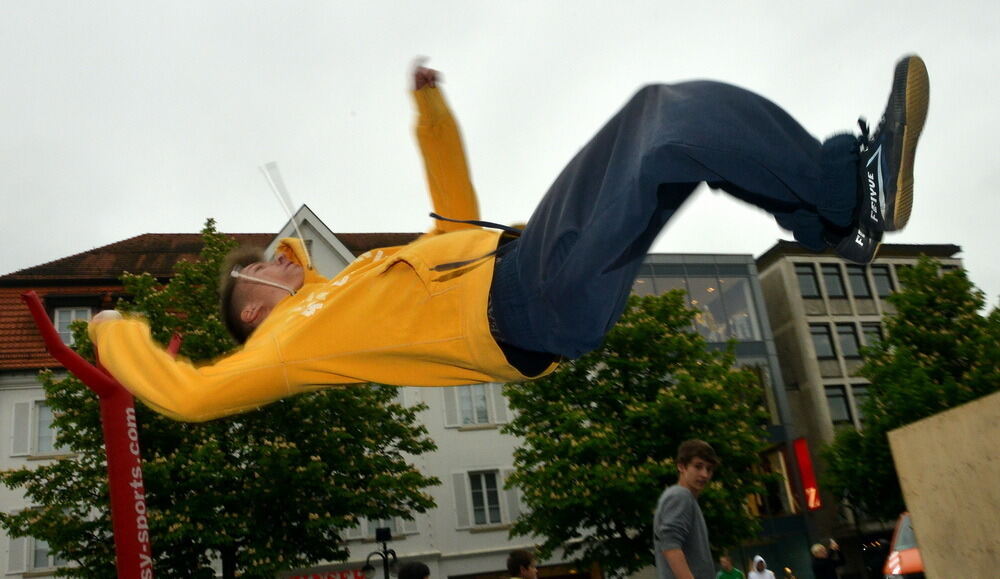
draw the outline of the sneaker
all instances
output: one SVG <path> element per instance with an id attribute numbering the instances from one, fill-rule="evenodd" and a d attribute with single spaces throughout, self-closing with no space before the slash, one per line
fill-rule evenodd
<path id="1" fill-rule="evenodd" d="M 873 137 L 869 137 L 868 127 L 864 120 L 860 120 L 859 204 L 857 221 L 848 233 L 834 245 L 837 253 L 846 259 L 859 263 L 868 263 L 873 259 L 881 241 L 883 232 L 900 230 L 907 224 L 912 207 L 914 158 L 918 140 L 926 118 L 929 98 L 929 81 L 925 65 L 920 57 L 914 55 L 903 58 L 896 65 L 893 84 L 886 109 Z"/>

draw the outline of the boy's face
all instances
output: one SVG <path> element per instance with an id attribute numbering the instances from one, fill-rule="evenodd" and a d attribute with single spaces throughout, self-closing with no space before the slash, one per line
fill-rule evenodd
<path id="1" fill-rule="evenodd" d="M 536 566 L 536 562 L 533 558 L 530 565 L 528 568 L 522 566 L 520 576 L 523 579 L 538 579 L 538 571 Z"/>
<path id="2" fill-rule="evenodd" d="M 688 489 L 697 496 L 705 488 L 712 477 L 715 466 L 701 458 L 695 457 L 686 464 L 678 464 L 679 474 L 678 484 Z"/>
<path id="3" fill-rule="evenodd" d="M 723 570 L 727 572 L 733 570 L 732 560 L 728 557 L 720 557 L 720 564 Z"/>

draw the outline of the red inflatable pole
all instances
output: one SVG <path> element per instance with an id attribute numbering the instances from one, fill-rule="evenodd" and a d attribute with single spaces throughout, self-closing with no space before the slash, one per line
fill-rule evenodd
<path id="1" fill-rule="evenodd" d="M 142 475 L 136 416 L 132 396 L 106 371 L 89 363 L 63 343 L 45 311 L 40 298 L 33 290 L 21 295 L 32 315 L 50 354 L 70 372 L 76 376 L 98 396 L 107 458 L 112 520 L 116 552 L 117 576 L 121 579 L 153 579 L 152 557 L 145 494 Z M 171 345 L 174 352 L 180 343 L 176 336 Z"/>

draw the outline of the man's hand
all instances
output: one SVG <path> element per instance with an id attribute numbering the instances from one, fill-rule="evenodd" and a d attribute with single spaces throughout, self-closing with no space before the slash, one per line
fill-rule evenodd
<path id="1" fill-rule="evenodd" d="M 419 90 L 425 87 L 435 88 L 438 80 L 438 71 L 422 66 L 425 61 L 423 58 L 415 62 L 413 74 L 415 90 Z"/>
<path id="2" fill-rule="evenodd" d="M 118 320 L 122 319 L 122 315 L 115 310 L 104 310 L 95 315 L 89 322 L 90 325 L 95 325 L 105 321 L 112 320 Z"/>

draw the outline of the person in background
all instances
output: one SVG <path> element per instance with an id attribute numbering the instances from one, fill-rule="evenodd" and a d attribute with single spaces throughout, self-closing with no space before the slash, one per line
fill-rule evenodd
<path id="1" fill-rule="evenodd" d="M 506 562 L 506 566 L 510 577 L 513 579 L 517 578 L 524 579 L 538 579 L 537 560 L 533 554 L 526 550 L 513 550 L 509 555 Z"/>
<path id="2" fill-rule="evenodd" d="M 748 579 L 776 579 L 774 573 L 768 569 L 765 561 L 762 556 L 756 555 L 753 560 L 752 567 L 748 575 Z"/>
<path id="3" fill-rule="evenodd" d="M 829 548 L 820 543 L 816 543 L 811 547 L 812 561 L 812 569 L 815 579 L 838 579 L 837 568 L 843 565 L 844 562 L 840 552 L 839 546 L 834 539 L 830 539 L 829 544 Z"/>
<path id="4" fill-rule="evenodd" d="M 710 579 L 716 574 L 711 556 L 707 527 L 697 499 L 709 483 L 720 460 L 713 449 L 707 442 L 695 439 L 685 441 L 679 446 L 676 461 L 679 471 L 677 484 L 668 487 L 660 496 L 655 513 L 653 526 L 656 567 L 658 579 Z"/>
<path id="5" fill-rule="evenodd" d="M 429 579 L 430 571 L 427 565 L 418 561 L 412 561 L 404 564 L 399 568 L 398 575 L 398 579 Z"/>
<path id="6" fill-rule="evenodd" d="M 721 569 L 716 575 L 716 579 L 745 579 L 743 572 L 733 566 L 732 559 L 728 556 L 724 555 L 719 558 L 719 562 Z"/>

